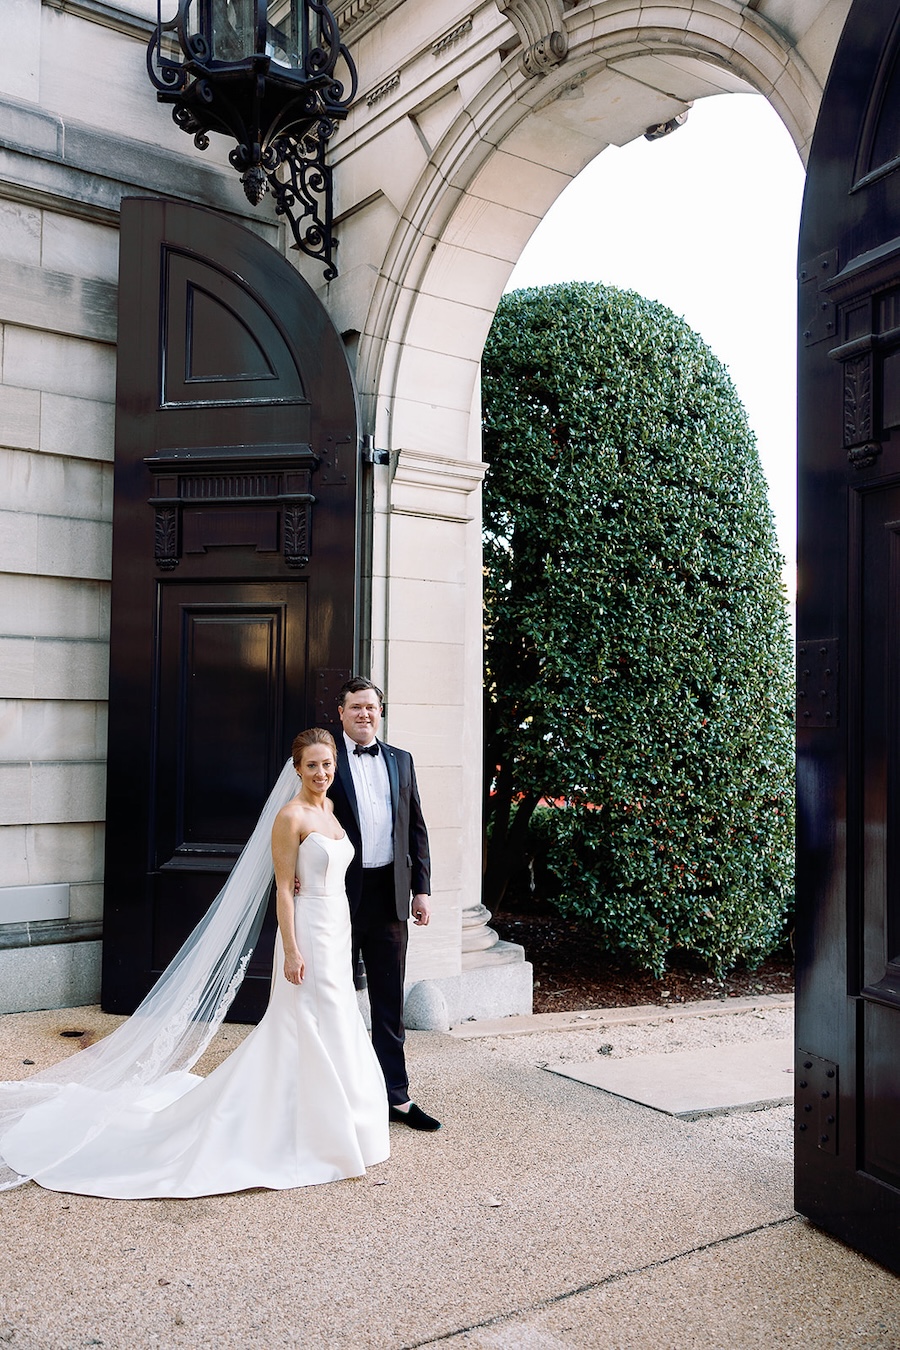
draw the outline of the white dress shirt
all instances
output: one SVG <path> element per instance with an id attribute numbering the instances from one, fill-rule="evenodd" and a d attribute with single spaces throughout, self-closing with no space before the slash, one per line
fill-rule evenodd
<path id="1" fill-rule="evenodd" d="M 377 755 L 355 754 L 356 743 L 343 732 L 357 802 L 362 844 L 362 867 L 377 868 L 390 864 L 393 860 L 393 824 L 389 777 L 381 748 Z"/>

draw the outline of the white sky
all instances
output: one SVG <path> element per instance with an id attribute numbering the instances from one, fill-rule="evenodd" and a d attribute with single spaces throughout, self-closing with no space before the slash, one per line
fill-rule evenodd
<path id="1" fill-rule="evenodd" d="M 732 94 L 696 101 L 684 126 L 657 143 L 641 138 L 622 148 L 609 147 L 573 181 L 544 218 L 521 257 L 506 289 L 572 280 L 595 280 L 637 291 L 670 307 L 696 330 L 728 368 L 757 437 L 781 549 L 792 572 L 796 537 L 796 254 L 804 171 L 790 136 L 769 104 L 759 95 Z"/>

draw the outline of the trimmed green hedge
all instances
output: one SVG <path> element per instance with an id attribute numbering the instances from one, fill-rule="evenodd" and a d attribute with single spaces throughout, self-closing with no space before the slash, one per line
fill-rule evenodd
<path id="1" fill-rule="evenodd" d="M 559 908 L 595 921 L 610 943 L 660 973 L 676 948 L 698 953 L 717 972 L 769 952 L 782 937 L 793 886 L 793 745 L 791 653 L 781 569 L 764 479 L 746 416 L 725 369 L 696 333 L 662 305 L 600 284 L 574 283 L 514 292 L 501 300 L 483 359 L 484 453 L 489 466 L 484 494 L 486 809 L 490 826 L 484 903 L 497 904 L 511 869 L 529 846 L 524 834 L 541 797 L 557 804 L 542 823 Z"/>

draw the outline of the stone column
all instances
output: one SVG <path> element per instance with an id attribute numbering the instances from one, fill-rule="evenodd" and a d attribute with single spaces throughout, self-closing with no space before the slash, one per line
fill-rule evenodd
<path id="1" fill-rule="evenodd" d="M 418 994 L 408 1010 L 408 1025 L 422 1027 L 531 1010 L 531 969 L 520 946 L 500 941 L 481 902 L 481 716 L 482 644 L 480 488 L 484 465 L 475 458 L 468 460 L 403 448 L 399 452 L 390 488 L 389 537 L 385 566 L 387 642 L 384 664 L 389 694 L 390 737 L 414 750 L 432 846 L 434 895 L 432 924 L 425 930 L 412 929 L 408 975 Z"/>

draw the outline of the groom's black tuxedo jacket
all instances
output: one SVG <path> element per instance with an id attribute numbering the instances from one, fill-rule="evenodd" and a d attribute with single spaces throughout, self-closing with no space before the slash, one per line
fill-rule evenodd
<path id="1" fill-rule="evenodd" d="M 393 825 L 393 872 L 395 899 L 398 919 L 409 919 L 411 895 L 430 894 L 430 857 L 427 833 L 420 802 L 412 757 L 408 752 L 378 741 L 380 753 L 384 756 L 390 785 Z M 346 886 L 351 914 L 355 915 L 360 905 L 362 890 L 362 851 L 358 808 L 348 756 L 343 736 L 339 730 L 335 738 L 337 745 L 337 764 L 335 776 L 328 794 L 334 804 L 336 817 L 347 833 L 356 852 L 346 874 Z"/>

